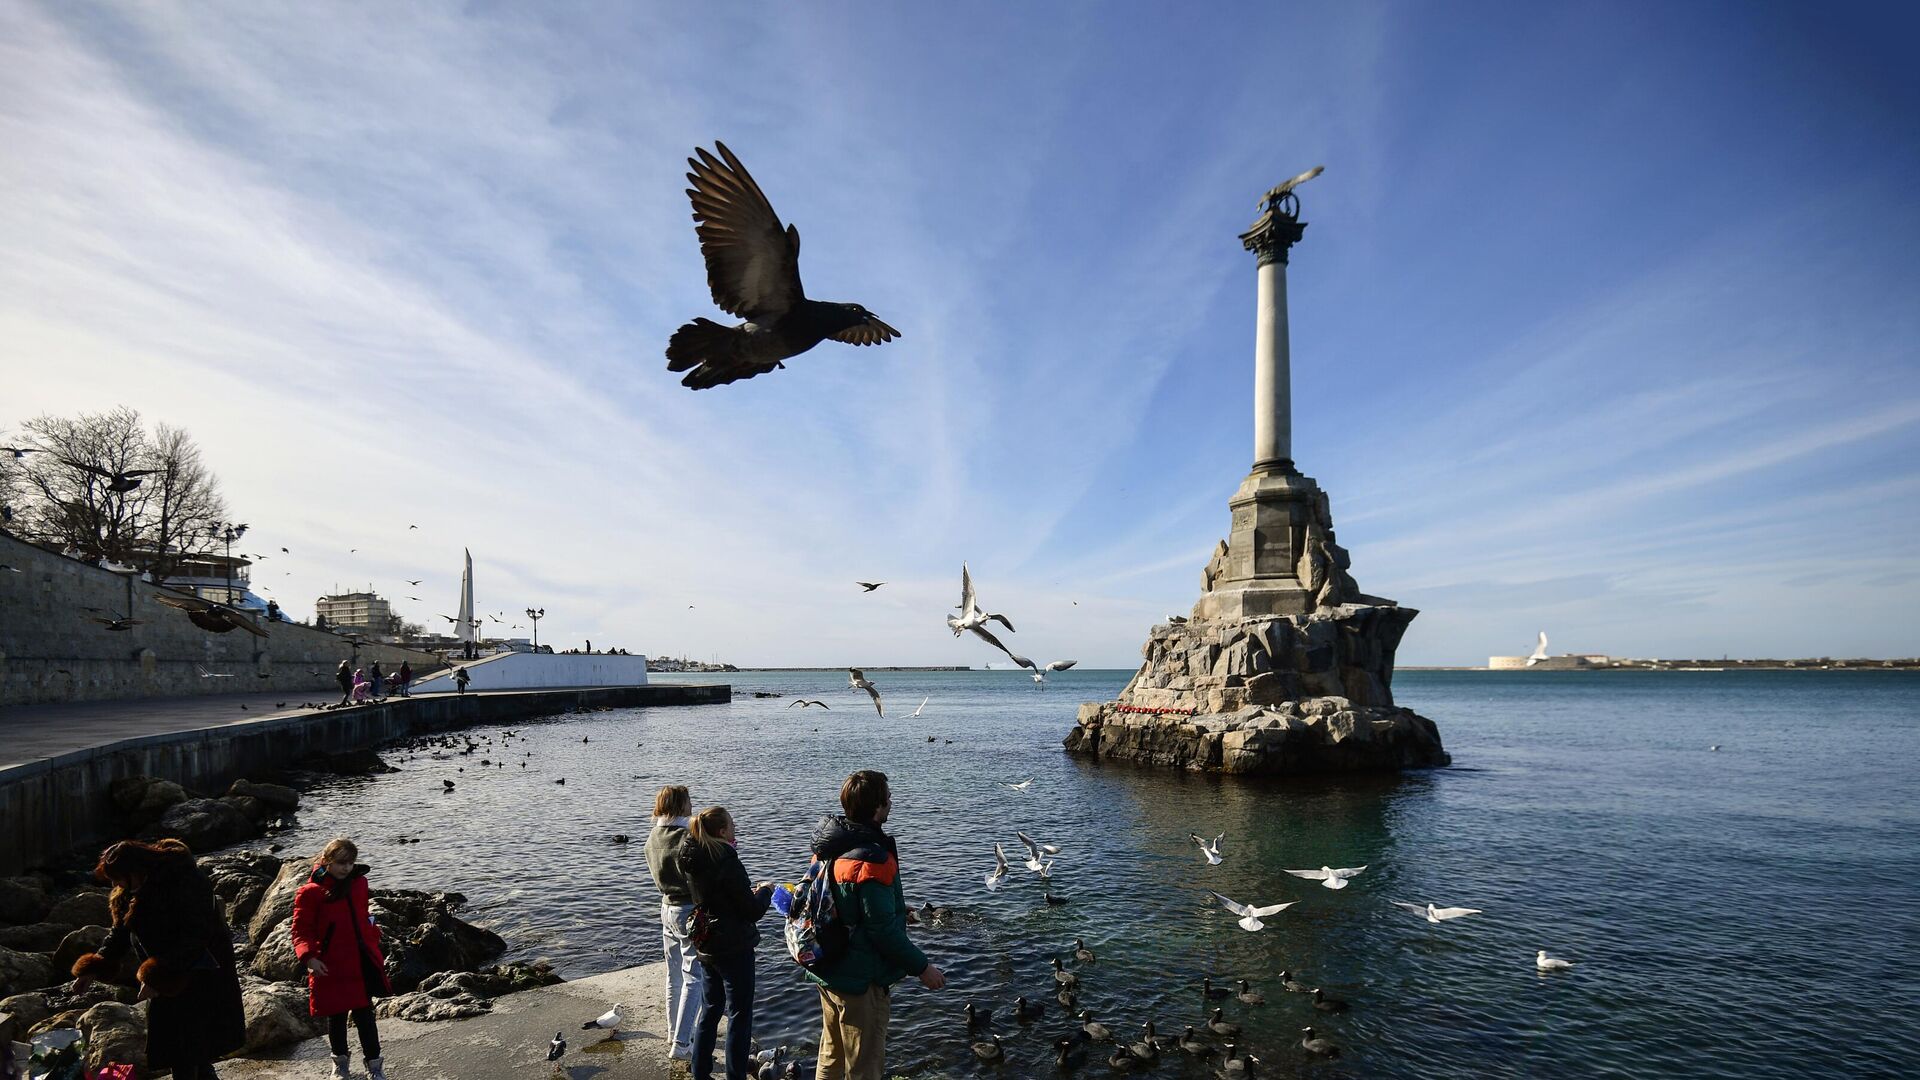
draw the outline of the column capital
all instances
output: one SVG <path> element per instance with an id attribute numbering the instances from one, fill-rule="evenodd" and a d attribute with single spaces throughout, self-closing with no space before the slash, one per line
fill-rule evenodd
<path id="1" fill-rule="evenodd" d="M 1302 238 L 1306 224 L 1298 219 L 1298 202 L 1291 191 L 1270 199 L 1261 215 L 1246 232 L 1240 235 L 1244 247 L 1255 254 L 1260 267 L 1276 262 L 1286 266 L 1290 247 Z"/>

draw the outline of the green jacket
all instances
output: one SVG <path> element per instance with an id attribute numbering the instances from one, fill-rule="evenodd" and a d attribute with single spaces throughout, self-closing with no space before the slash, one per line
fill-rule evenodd
<path id="1" fill-rule="evenodd" d="M 813 842 L 813 858 L 831 864 L 838 915 L 850 928 L 849 952 L 824 973 L 807 972 L 809 979 L 838 993 L 860 993 L 872 986 L 890 986 L 908 976 L 918 976 L 930 965 L 927 958 L 906 935 L 907 908 L 899 878 L 899 866 L 895 841 L 873 824 L 850 822 L 842 815 L 829 815 L 817 826 Z"/>

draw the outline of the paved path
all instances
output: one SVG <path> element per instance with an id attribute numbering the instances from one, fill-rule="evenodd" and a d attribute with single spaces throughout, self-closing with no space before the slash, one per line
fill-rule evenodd
<path id="1" fill-rule="evenodd" d="M 428 1023 L 381 1020 L 381 1041 L 388 1074 L 398 1080 L 520 1080 L 530 1077 L 561 1080 L 670 1080 L 663 1004 L 664 964 L 654 963 L 497 998 L 491 1013 L 465 1020 Z M 219 1075 L 230 1080 L 324 1080 L 331 1075 L 327 1040 L 323 1037 L 305 1042 L 278 1056 L 228 1060 L 218 1065 Z M 604 1012 L 616 1000 L 626 1018 L 618 1032 L 583 1031 L 580 1024 Z M 544 1058 L 556 1030 L 566 1038 L 569 1049 L 560 1061 L 550 1066 Z M 356 1078 L 365 1076 L 355 1037 L 349 1036 L 354 1047 L 352 1069 Z"/>
<path id="2" fill-rule="evenodd" d="M 316 701 L 330 704 L 338 698 L 309 690 L 32 705 L 0 707 L 0 770 L 81 750 L 142 737 L 214 728 L 273 717 L 315 713 L 302 705 Z M 492 691 L 496 693 L 530 693 L 526 691 Z M 483 696 L 475 690 L 469 696 Z"/>

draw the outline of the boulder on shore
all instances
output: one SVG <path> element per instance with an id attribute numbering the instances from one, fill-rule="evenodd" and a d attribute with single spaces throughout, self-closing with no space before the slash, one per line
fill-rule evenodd
<path id="1" fill-rule="evenodd" d="M 82 1033 L 87 1047 L 86 1060 L 89 1069 L 97 1069 L 114 1062 L 133 1065 L 137 1073 L 146 1069 L 147 1007 L 144 1002 L 132 1005 L 109 1001 L 93 1005 L 81 1014 L 76 1025 Z"/>
<path id="2" fill-rule="evenodd" d="M 66 980 L 74 964 L 81 956 L 98 951 L 109 936 L 109 927 L 102 925 L 89 925 L 74 930 L 65 936 L 53 952 L 51 959 L 55 980 Z"/>
<path id="3" fill-rule="evenodd" d="M 143 839 L 173 838 L 181 840 L 194 852 L 203 853 L 245 841 L 260 834 L 260 828 L 243 813 L 230 804 L 214 799 L 189 799 L 170 808 L 156 822 L 140 833 Z"/>
<path id="4" fill-rule="evenodd" d="M 438 972 L 474 971 L 506 951 L 505 941 L 493 932 L 461 920 L 451 913 L 465 903 L 459 893 L 427 893 L 416 890 L 374 890 L 371 895 L 376 910 L 375 921 L 381 928 L 388 976 L 397 994 L 416 990 L 426 978 Z"/>
<path id="5" fill-rule="evenodd" d="M 303 858 L 283 860 L 275 877 L 260 898 L 248 924 L 248 940 L 251 945 L 259 946 L 274 929 L 291 916 L 295 893 L 309 880 L 312 868 L 311 863 Z"/>
<path id="6" fill-rule="evenodd" d="M 309 1016 L 306 990 L 284 983 L 270 983 L 244 976 L 241 980 L 242 1001 L 246 1020 L 246 1037 L 243 1052 L 249 1054 L 281 1047 L 315 1037 L 325 1031 L 323 1023 Z"/>
<path id="7" fill-rule="evenodd" d="M 272 809 L 276 814 L 294 811 L 298 807 L 299 795 L 296 790 L 285 785 L 255 782 L 243 779 L 234 782 L 227 792 L 227 796 L 252 798 Z"/>
<path id="8" fill-rule="evenodd" d="M 34 877 L 0 878 L 0 924 L 17 926 L 40 922 L 52 904 L 45 882 Z"/>
<path id="9" fill-rule="evenodd" d="M 72 928 L 111 925 L 111 914 L 109 904 L 109 894 L 103 889 L 88 887 L 69 895 L 54 904 L 45 917 L 47 923 Z"/>
<path id="10" fill-rule="evenodd" d="M 146 824 L 158 818 L 168 809 L 188 799 L 188 795 L 182 786 L 172 781 L 138 775 L 113 781 L 109 787 L 109 794 L 118 809 L 137 824 Z"/>
<path id="11" fill-rule="evenodd" d="M 56 980 L 50 956 L 43 954 L 22 952 L 6 948 L 0 948 L 0 997 L 36 990 L 52 985 Z"/>

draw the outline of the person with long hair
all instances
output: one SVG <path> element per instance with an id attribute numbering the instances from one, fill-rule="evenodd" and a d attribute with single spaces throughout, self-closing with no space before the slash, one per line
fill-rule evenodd
<path id="1" fill-rule="evenodd" d="M 661 894 L 660 916 L 666 968 L 666 1002 L 672 1042 L 670 1054 L 672 1059 L 690 1060 L 698 1013 L 704 999 L 704 966 L 698 962 L 690 925 L 695 904 L 677 860 L 688 839 L 691 816 L 690 789 L 682 785 L 663 786 L 656 795 L 652 828 L 645 845 L 645 855 L 655 883 Z"/>
<path id="2" fill-rule="evenodd" d="M 109 897 L 112 929 L 98 952 L 80 956 L 72 966 L 76 993 L 98 978 L 113 978 L 129 954 L 138 959 L 139 999 L 148 1001 L 147 1054 L 149 1070 L 170 1069 L 176 1080 L 215 1080 L 214 1060 L 241 1048 L 245 1040 L 245 1018 L 232 945 L 232 935 L 208 881 L 184 843 L 165 838 L 156 842 L 122 841 L 106 848 L 95 866 L 95 877 L 113 887 Z"/>
<path id="3" fill-rule="evenodd" d="M 770 906 L 772 887 L 768 882 L 752 886 L 737 853 L 735 823 L 726 809 L 715 805 L 694 816 L 678 861 L 697 909 L 693 922 L 695 950 L 705 970 L 702 1008 L 694 1040 L 691 1063 L 693 1080 L 711 1080 L 719 1021 L 724 1011 L 728 1024 L 725 1067 L 726 1080 L 745 1080 L 750 1057 L 754 987 L 754 951 L 761 937 L 756 924 Z"/>
<path id="4" fill-rule="evenodd" d="M 348 1080 L 350 1058 L 346 1024 L 351 1015 L 371 1080 L 385 1080 L 384 1065 L 372 1003 L 374 997 L 392 995 L 391 985 L 385 972 L 380 930 L 369 915 L 368 865 L 357 863 L 357 847 L 350 839 L 337 838 L 324 845 L 308 877 L 295 895 L 290 929 L 295 953 L 308 972 L 311 1016 L 328 1020 L 333 1080 Z"/>

